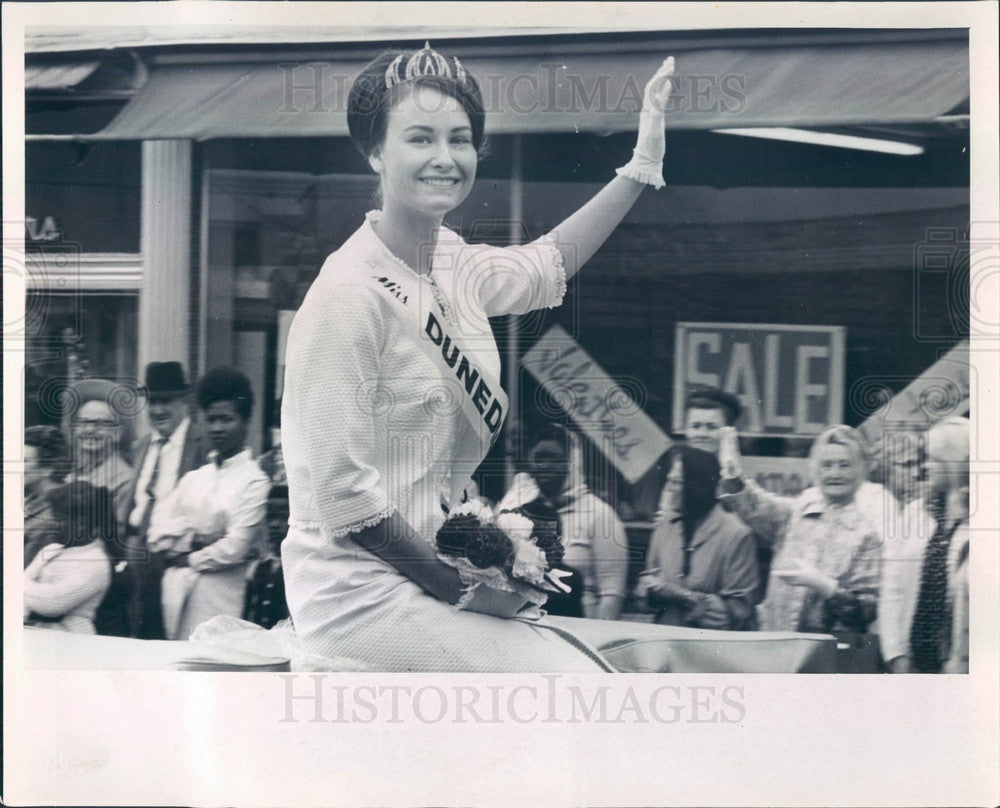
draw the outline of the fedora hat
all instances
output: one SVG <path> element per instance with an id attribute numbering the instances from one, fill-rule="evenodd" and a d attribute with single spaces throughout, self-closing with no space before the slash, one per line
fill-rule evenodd
<path id="1" fill-rule="evenodd" d="M 170 397 L 183 395 L 189 392 L 190 388 L 185 379 L 183 369 L 180 363 L 175 361 L 153 362 L 146 367 L 145 390 L 148 397 Z"/>

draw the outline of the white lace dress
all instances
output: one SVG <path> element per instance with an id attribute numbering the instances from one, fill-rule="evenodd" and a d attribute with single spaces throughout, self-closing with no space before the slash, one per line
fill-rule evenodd
<path id="1" fill-rule="evenodd" d="M 294 319 L 288 338 L 282 416 L 282 441 L 290 494 L 290 531 L 282 547 L 287 599 L 297 635 L 307 651 L 321 655 L 355 658 L 383 671 L 582 671 L 604 669 L 601 659 L 583 644 L 547 625 L 460 611 L 424 592 L 417 584 L 352 540 L 352 534 L 389 516 L 395 509 L 430 543 L 444 518 L 442 500 L 455 501 L 489 448 L 489 438 L 498 432 L 507 403 L 499 384 L 500 356 L 487 318 L 559 305 L 566 289 L 559 249 L 545 240 L 513 249 L 468 244 L 447 228 L 441 230 L 430 277 L 418 275 L 391 254 L 370 226 L 375 213 L 327 260 Z"/>

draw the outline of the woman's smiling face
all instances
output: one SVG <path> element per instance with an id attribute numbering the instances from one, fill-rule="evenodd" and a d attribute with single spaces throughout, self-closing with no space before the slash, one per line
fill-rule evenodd
<path id="1" fill-rule="evenodd" d="M 852 498 L 863 480 L 864 468 L 847 446 L 829 443 L 821 446 L 815 456 L 816 467 L 820 489 L 829 502 L 845 502 Z"/>
<path id="2" fill-rule="evenodd" d="M 385 140 L 371 155 L 372 166 L 380 176 L 385 209 L 402 207 L 441 217 L 459 205 L 470 192 L 476 173 L 478 155 L 473 143 L 469 117 L 457 100 L 431 87 L 418 85 L 403 97 L 387 115 Z"/>

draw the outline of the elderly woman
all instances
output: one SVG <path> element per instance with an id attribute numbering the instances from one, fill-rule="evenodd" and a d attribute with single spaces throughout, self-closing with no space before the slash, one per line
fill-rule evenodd
<path id="1" fill-rule="evenodd" d="M 726 476 L 721 489 L 736 514 L 764 541 L 776 547 L 766 597 L 758 609 L 761 629 L 775 631 L 828 632 L 838 630 L 865 632 L 875 616 L 882 544 L 881 529 L 871 510 L 859 506 L 856 495 L 867 473 L 866 453 L 860 433 L 849 427 L 840 425 L 827 428 L 814 442 L 810 454 L 814 486 L 793 499 L 768 493 L 751 480 L 742 480 L 735 432 L 728 428 L 724 437 L 723 466 Z"/>
<path id="2" fill-rule="evenodd" d="M 261 525 L 271 482 L 254 460 L 246 443 L 248 424 L 253 408 L 253 395 L 248 377 L 233 368 L 218 368 L 207 373 L 197 387 L 197 397 L 213 448 L 207 464 L 186 474 L 171 493 L 154 507 L 147 541 L 152 551 L 164 554 L 166 569 L 162 585 L 164 621 L 168 639 L 187 639 L 196 625 L 217 615 L 242 616 L 248 563 L 260 551 L 263 540 Z"/>
<path id="3" fill-rule="evenodd" d="M 61 528 L 51 536 L 53 541 L 41 549 L 24 571 L 24 619 L 26 625 L 89 634 L 95 633 L 94 616 L 111 582 L 110 560 L 107 549 L 113 542 L 116 531 L 114 511 L 108 489 L 95 487 L 85 482 L 72 482 L 51 491 L 49 497 L 53 515 Z"/>
<path id="4" fill-rule="evenodd" d="M 636 587 L 635 596 L 656 614 L 656 623 L 722 630 L 742 630 L 755 628 L 754 595 L 759 583 L 755 541 L 749 529 L 717 502 L 716 491 L 720 477 L 720 465 L 714 454 L 684 445 L 674 445 L 666 455 L 668 472 L 664 501 L 664 510 L 651 537 L 645 568 Z"/>
<path id="5" fill-rule="evenodd" d="M 127 400 L 134 392 L 120 384 L 105 379 L 85 379 L 71 383 L 64 398 L 64 420 L 69 432 L 73 466 L 65 482 L 84 481 L 94 486 L 106 488 L 112 495 L 118 527 L 118 537 L 124 536 L 124 522 L 127 518 L 134 471 L 123 456 L 132 439 L 132 421 L 115 402 Z"/>
<path id="6" fill-rule="evenodd" d="M 48 494 L 59 485 L 66 472 L 67 456 L 65 440 L 59 427 L 47 425 L 26 428 L 24 438 L 24 567 L 28 566 L 40 549 L 54 540 L 52 536 L 61 529 L 52 512 Z"/>

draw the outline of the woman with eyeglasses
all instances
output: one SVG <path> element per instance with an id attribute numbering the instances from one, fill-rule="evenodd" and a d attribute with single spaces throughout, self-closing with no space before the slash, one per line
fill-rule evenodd
<path id="1" fill-rule="evenodd" d="M 72 467 L 65 482 L 83 481 L 98 487 L 104 487 L 111 493 L 119 529 L 117 536 L 124 537 L 124 521 L 127 517 L 132 481 L 135 473 L 132 466 L 125 460 L 124 453 L 132 439 L 132 419 L 116 403 L 130 400 L 132 393 L 123 385 L 105 379 L 83 379 L 70 384 L 63 399 L 63 414 L 70 441 Z"/>

